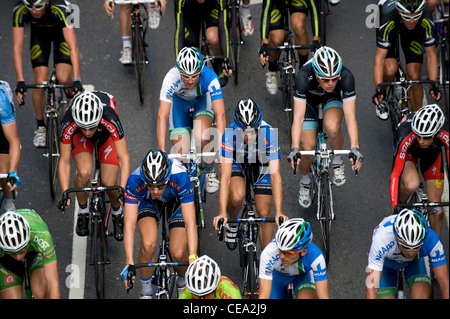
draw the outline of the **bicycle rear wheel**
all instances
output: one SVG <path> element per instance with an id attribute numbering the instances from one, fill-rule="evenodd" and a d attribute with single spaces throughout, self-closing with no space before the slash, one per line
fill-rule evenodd
<path id="1" fill-rule="evenodd" d="M 48 159 L 49 179 L 50 189 L 50 193 L 53 200 L 54 200 L 58 187 L 58 168 L 60 156 L 59 131 L 59 120 L 56 114 L 50 113 L 47 118 L 47 135 L 46 148 Z"/>
<path id="2" fill-rule="evenodd" d="M 330 235 L 332 215 L 332 194 L 331 185 L 328 174 L 322 174 L 320 184 L 319 206 L 319 219 L 323 241 L 323 245 L 325 258 L 327 265 L 330 258 Z"/>
<path id="3" fill-rule="evenodd" d="M 144 76 L 146 60 L 145 48 L 144 33 L 142 26 L 135 26 L 132 28 L 133 46 L 133 50 L 134 62 L 137 79 L 139 99 L 142 105 L 144 101 Z"/>
<path id="4" fill-rule="evenodd" d="M 238 77 L 239 71 L 238 66 L 240 49 L 241 41 L 239 13 L 236 6 L 236 3 L 232 3 L 231 13 L 230 44 L 230 48 L 232 52 L 234 71 L 233 75 L 235 84 L 236 86 L 238 83 Z"/>

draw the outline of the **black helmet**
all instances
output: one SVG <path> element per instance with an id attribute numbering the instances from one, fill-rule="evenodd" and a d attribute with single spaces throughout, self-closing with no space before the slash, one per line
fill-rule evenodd
<path id="1" fill-rule="evenodd" d="M 162 151 L 155 151 L 150 150 L 147 154 L 142 161 L 141 166 L 141 177 L 146 184 L 161 184 L 167 182 L 171 174 L 171 162 L 166 153 Z"/>
<path id="2" fill-rule="evenodd" d="M 245 129 L 249 127 L 253 128 L 257 127 L 261 124 L 262 120 L 262 111 L 258 104 L 252 99 L 241 99 L 237 104 L 234 111 L 233 116 L 234 122 L 241 128 Z"/>

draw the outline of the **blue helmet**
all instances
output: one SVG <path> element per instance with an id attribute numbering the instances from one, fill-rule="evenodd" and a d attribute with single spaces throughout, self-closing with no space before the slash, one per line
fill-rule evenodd
<path id="1" fill-rule="evenodd" d="M 254 128 L 258 127 L 261 123 L 263 117 L 261 108 L 259 106 L 253 99 L 250 98 L 245 100 L 243 99 L 238 102 L 234 110 L 233 117 L 234 122 L 240 127 L 244 129 L 250 128 Z"/>
<path id="2" fill-rule="evenodd" d="M 172 165 L 171 161 L 165 152 L 161 151 L 155 151 L 150 150 L 144 158 L 141 163 L 141 177 L 146 184 L 160 184 L 167 183 L 171 174 L 171 169 Z"/>
<path id="3" fill-rule="evenodd" d="M 312 240 L 312 231 L 310 223 L 301 218 L 293 218 L 288 220 L 281 224 L 276 233 L 275 237 L 277 246 L 279 250 L 286 251 L 298 252 L 304 249 Z"/>

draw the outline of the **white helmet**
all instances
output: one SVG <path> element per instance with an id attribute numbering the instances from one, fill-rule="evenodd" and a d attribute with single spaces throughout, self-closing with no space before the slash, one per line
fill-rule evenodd
<path id="1" fill-rule="evenodd" d="M 396 238 L 403 242 L 407 245 L 411 247 L 416 247 L 422 244 L 428 232 L 428 228 L 424 219 L 423 215 L 416 210 L 404 209 L 396 216 L 394 223 L 394 234 Z"/>
<path id="2" fill-rule="evenodd" d="M 312 232 L 311 228 L 310 223 L 301 218 L 292 218 L 281 224 L 276 233 L 275 238 L 277 246 L 279 250 L 286 251 L 299 252 L 305 248 L 312 240 Z"/>
<path id="3" fill-rule="evenodd" d="M 89 91 L 84 92 L 79 94 L 73 99 L 72 104 L 72 115 L 77 125 L 81 128 L 85 129 L 89 129 L 93 128 L 98 125 L 102 117 L 103 111 L 103 106 L 101 101 L 99 97 L 93 92 Z"/>
<path id="4" fill-rule="evenodd" d="M 443 126 L 445 121 L 445 117 L 440 107 L 436 104 L 433 104 L 421 107 L 414 115 L 412 121 L 412 129 L 415 134 L 421 137 L 431 137 L 437 134 Z"/>
<path id="5" fill-rule="evenodd" d="M 315 53 L 312 62 L 313 68 L 317 75 L 321 77 L 332 77 L 336 76 L 340 74 L 342 69 L 342 60 L 339 54 L 335 50 L 331 48 L 326 46 L 321 46 Z"/>
<path id="6" fill-rule="evenodd" d="M 47 1 L 48 0 L 23 0 L 23 2 L 27 7 L 31 8 L 33 7 L 38 9 L 38 10 L 42 9 L 45 5 Z"/>
<path id="7" fill-rule="evenodd" d="M 11 211 L 6 211 L 0 218 L 0 248 L 6 252 L 15 253 L 20 251 L 27 247 L 30 239 L 30 227 L 29 223 L 21 214 Z"/>
<path id="8" fill-rule="evenodd" d="M 426 4 L 426 0 L 396 0 L 396 7 L 400 12 L 410 14 L 420 12 L 424 10 Z"/>
<path id="9" fill-rule="evenodd" d="M 178 53 L 176 61 L 177 66 L 181 73 L 185 74 L 190 75 L 201 72 L 203 67 L 203 60 L 202 56 L 198 50 L 194 47 L 185 47 Z"/>
<path id="10" fill-rule="evenodd" d="M 221 272 L 219 267 L 217 263 L 212 259 L 206 255 L 203 255 L 190 264 L 185 274 L 186 284 L 187 289 L 193 294 L 200 296 L 204 296 L 213 292 L 214 292 L 218 285 L 221 276 Z"/>

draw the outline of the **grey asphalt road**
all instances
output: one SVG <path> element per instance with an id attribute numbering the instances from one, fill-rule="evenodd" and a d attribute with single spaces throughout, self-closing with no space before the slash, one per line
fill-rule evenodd
<path id="1" fill-rule="evenodd" d="M 334 204 L 337 217 L 332 229 L 332 244 L 331 259 L 328 270 L 330 297 L 341 299 L 364 299 L 366 264 L 373 229 L 390 211 L 388 187 L 392 156 L 391 133 L 388 122 L 379 121 L 370 100 L 373 92 L 372 66 L 375 49 L 375 30 L 366 26 L 367 6 L 375 1 L 367 0 L 343 0 L 341 4 L 332 8 L 332 15 L 327 19 L 328 45 L 336 49 L 343 58 L 344 64 L 352 70 L 357 82 L 357 114 L 360 148 L 365 158 L 363 166 L 357 177 L 353 174 L 347 161 L 346 169 L 347 181 L 344 186 L 334 189 Z M 103 10 L 103 1 L 73 0 L 80 10 L 80 24 L 76 31 L 81 57 L 82 83 L 94 85 L 96 89 L 109 92 L 115 96 L 120 117 L 124 127 L 129 149 L 132 171 L 138 166 L 142 158 L 150 148 L 156 149 L 156 118 L 159 102 L 160 87 L 165 74 L 175 63 L 173 38 L 175 27 L 173 2 L 169 1 L 167 10 L 158 29 L 150 31 L 148 52 L 150 61 L 147 67 L 145 104 L 140 106 L 137 92 L 136 77 L 133 68 L 122 66 L 118 61 L 121 49 L 121 41 L 117 9 L 114 20 L 108 19 Z M 35 209 L 46 221 L 54 238 L 57 254 L 62 298 L 74 297 L 89 299 L 95 298 L 93 286 L 93 271 L 89 265 L 76 264 L 73 260 L 73 210 L 64 214 L 56 209 L 56 203 L 51 200 L 47 180 L 47 163 L 42 151 L 33 147 L 32 138 L 35 127 L 31 97 L 21 108 L 16 104 L 17 119 L 23 151 L 18 174 L 23 180 L 16 203 L 17 208 L 27 207 Z M 240 58 L 240 81 L 237 87 L 231 80 L 224 89 L 227 123 L 232 122 L 232 111 L 238 99 L 252 97 L 262 105 L 265 120 L 278 130 L 282 157 L 281 163 L 283 183 L 283 206 L 285 214 L 291 217 L 302 217 L 312 223 L 315 241 L 321 248 L 321 239 L 314 209 L 301 209 L 298 203 L 298 177 L 294 177 L 285 158 L 290 150 L 287 117 L 281 109 L 281 94 L 270 96 L 265 89 L 265 70 L 261 67 L 257 57 L 261 3 L 251 6 L 256 29 L 253 36 L 245 39 Z M 216 260 L 225 274 L 238 284 L 242 284 L 237 251 L 229 251 L 223 242 L 218 241 L 212 226 L 212 219 L 217 213 L 218 194 L 208 195 L 205 205 L 207 228 L 202 240 L 203 252 Z M 16 79 L 12 61 L 12 35 L 11 30 L 13 1 L 2 1 L 0 13 L 0 78 L 15 87 Z M 126 294 L 119 276 L 125 262 L 123 244 L 110 238 L 108 245 L 111 263 L 107 268 L 107 299 L 137 298 L 140 291 L 139 283 L 130 294 Z M 24 49 L 25 78 L 31 83 L 32 73 L 28 48 L 29 34 L 27 31 Z M 448 253 L 448 219 L 446 219 L 442 238 Z M 344 122 L 343 129 L 348 148 L 348 137 Z"/>

